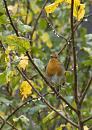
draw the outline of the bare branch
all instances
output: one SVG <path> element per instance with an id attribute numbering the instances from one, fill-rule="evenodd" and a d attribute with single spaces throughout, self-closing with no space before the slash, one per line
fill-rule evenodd
<path id="1" fill-rule="evenodd" d="M 6 119 L 6 122 L 5 120 L 0 128 L 0 130 L 2 129 L 7 121 L 19 110 L 27 104 L 27 103 L 32 101 L 34 99 L 30 99 L 26 101 L 15 109 Z"/>
<path id="2" fill-rule="evenodd" d="M 0 117 L 4 124 L 6 123 L 7 124 L 13 128 L 13 130 L 18 130 L 16 127 L 9 122 L 4 119 L 4 118 L 0 116 Z M 2 129 L 1 127 L 0 130 Z"/>
<path id="3" fill-rule="evenodd" d="M 85 97 L 90 86 L 92 81 L 92 77 L 91 77 L 87 84 L 86 88 L 85 88 L 81 98 L 80 101 L 80 103 L 81 105 Z"/>
<path id="4" fill-rule="evenodd" d="M 47 22 L 52 29 L 56 36 L 62 38 L 60 39 L 64 39 L 67 43 L 69 41 L 62 35 L 57 32 L 55 28 L 52 24 L 47 16 L 45 18 Z"/>
<path id="5" fill-rule="evenodd" d="M 18 31 L 15 27 L 14 25 L 11 17 L 7 6 L 7 1 L 5 0 L 3 0 L 5 6 L 6 12 L 10 21 L 10 23 L 17 36 L 19 36 Z"/>
<path id="6" fill-rule="evenodd" d="M 72 0 L 71 5 L 71 39 L 72 43 L 73 55 L 73 60 L 74 64 L 73 62 L 74 67 L 73 65 L 74 69 L 74 91 L 75 101 L 77 105 L 78 103 L 78 96 L 77 83 L 77 75 L 76 62 L 76 49 L 74 41 L 74 28 L 73 30 L 74 26 L 73 22 L 74 24 L 73 16 L 74 4 L 74 0 Z"/>
<path id="7" fill-rule="evenodd" d="M 90 120 L 92 120 L 92 116 L 91 116 L 87 117 L 87 118 L 83 120 L 83 124 Z"/>
<path id="8" fill-rule="evenodd" d="M 30 9 L 30 0 L 27 0 L 27 10 L 26 14 L 25 23 L 27 23 L 29 11 Z"/>
<path id="9" fill-rule="evenodd" d="M 86 15 L 81 21 L 77 22 L 75 27 L 73 29 L 74 32 L 76 32 L 78 28 L 84 21 L 86 19 L 92 16 L 92 14 L 88 14 L 90 15 Z M 68 37 L 70 37 L 69 40 L 66 41 L 66 42 L 58 54 L 61 54 L 63 51 L 67 46 L 67 45 L 71 44 L 71 36 Z"/>
<path id="10" fill-rule="evenodd" d="M 1 40 L 0 41 L 0 47 L 3 49 L 4 53 L 6 49 L 5 48 Z"/>
<path id="11" fill-rule="evenodd" d="M 54 111 L 64 119 L 74 126 L 78 128 L 78 125 L 63 115 L 62 112 L 59 111 L 54 108 L 45 98 L 44 96 L 43 98 L 43 94 L 42 96 L 39 91 L 34 87 L 33 86 L 25 74 L 21 71 L 20 70 L 18 67 L 16 67 L 19 72 L 23 77 L 30 85 L 32 87 L 33 91 L 35 91 L 41 99 L 42 101 L 43 102 L 52 110 Z"/>
<path id="12" fill-rule="evenodd" d="M 73 69 L 74 75 L 74 94 L 75 100 L 77 107 L 77 111 L 78 113 L 77 114 L 78 118 L 79 130 L 83 130 L 82 114 L 81 113 L 81 104 L 79 104 L 78 93 L 77 79 L 77 71 L 76 64 L 77 66 L 76 55 L 76 48 L 74 38 L 74 32 L 75 32 L 74 28 L 75 30 L 74 25 L 73 15 L 74 7 L 74 0 L 71 0 L 71 40 L 73 55 L 73 63 L 74 71 Z"/>
<path id="13" fill-rule="evenodd" d="M 34 99 L 30 99 L 26 101 L 18 107 L 8 116 L 6 120 L 9 120 L 10 118 L 11 117 L 19 110 L 27 104 L 27 103 L 32 101 Z"/>
<path id="14" fill-rule="evenodd" d="M 42 13 L 44 9 L 46 4 L 47 4 L 48 0 L 45 0 L 44 4 L 36 20 L 35 19 L 35 23 L 33 29 L 31 33 L 31 37 L 30 41 L 31 39 L 30 43 L 31 43 L 34 32 L 36 29 L 39 19 L 40 18 Z"/>
<path id="15" fill-rule="evenodd" d="M 61 49 L 58 53 L 58 55 L 60 55 L 66 47 L 66 46 L 70 44 L 71 43 L 65 43 Z"/>

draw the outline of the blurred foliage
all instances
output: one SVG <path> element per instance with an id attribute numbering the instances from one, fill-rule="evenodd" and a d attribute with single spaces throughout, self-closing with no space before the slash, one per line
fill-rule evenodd
<path id="1" fill-rule="evenodd" d="M 31 32 L 34 26 L 35 21 L 37 17 L 40 12 L 44 2 L 44 0 L 8 0 L 7 2 L 9 11 L 14 24 L 17 29 L 19 33 L 20 37 L 17 37 L 10 23 L 9 19 L 6 14 L 4 3 L 2 0 L 0 3 L 0 60 L 0 116 L 6 118 L 10 115 L 13 110 L 23 103 L 21 96 L 19 91 L 21 84 L 24 80 L 23 78 L 16 69 L 16 65 L 20 67 L 22 71 L 27 74 L 27 75 L 32 81 L 35 88 L 44 95 L 52 90 L 46 85 L 40 76 L 35 70 L 31 63 L 26 58 L 25 60 L 26 55 L 26 51 L 30 51 L 30 52 L 34 58 L 35 63 L 41 71 L 45 74 L 45 67 L 50 57 L 51 52 L 55 51 L 59 52 L 65 43 L 65 40 L 62 38 L 57 36 L 54 31 L 46 20 L 44 13 L 41 17 L 38 22 L 37 28 L 34 32 L 32 39 L 32 45 L 30 41 Z M 57 130 L 77 130 L 68 123 L 54 112 L 47 107 L 41 100 L 37 100 L 37 95 L 33 90 L 31 95 L 34 100 L 29 102 L 14 114 L 9 120 L 15 125 L 18 130 L 52 130 L 50 129 Z M 77 54 L 77 58 L 78 82 L 78 86 L 81 93 L 84 89 L 90 76 L 92 76 L 92 34 L 87 34 L 86 29 L 81 25 L 78 30 L 75 34 L 75 39 Z M 62 34 L 65 38 L 69 37 L 71 33 L 70 18 L 69 19 L 70 13 L 70 9 L 62 4 L 56 9 L 54 13 L 50 14 L 47 16 L 59 34 Z M 65 63 L 68 56 L 70 53 L 70 63 L 66 72 L 66 84 L 64 88 L 61 88 L 61 93 L 69 103 L 76 108 L 76 105 L 74 101 L 73 92 L 73 72 L 72 68 L 73 68 L 72 54 L 71 49 L 69 50 L 67 46 L 66 48 L 60 56 L 60 61 Z M 68 116 L 74 121 L 77 122 L 77 117 L 75 113 L 68 109 L 66 105 L 62 102 L 58 101 L 53 94 L 46 94 L 46 98 L 56 109 L 64 114 L 64 111 L 68 112 Z M 83 104 L 82 109 L 83 118 L 87 117 L 92 115 L 92 85 L 88 92 Z M 86 14 L 90 13 L 89 12 L 89 1 L 86 1 Z M 92 120 L 90 120 L 85 127 L 85 130 L 92 125 Z M 11 130 L 10 126 L 6 124 L 3 129 Z M 54 0 L 49 0 L 48 4 L 54 2 Z M 31 99 L 30 95 L 27 99 Z"/>

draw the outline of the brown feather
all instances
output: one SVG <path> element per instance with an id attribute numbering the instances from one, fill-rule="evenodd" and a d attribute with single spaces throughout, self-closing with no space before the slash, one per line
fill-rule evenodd
<path id="1" fill-rule="evenodd" d="M 51 58 L 49 61 L 48 66 L 47 64 L 46 72 L 48 76 L 52 76 L 56 74 L 58 76 L 59 76 L 63 75 L 64 71 L 62 65 L 58 59 L 56 58 Z"/>

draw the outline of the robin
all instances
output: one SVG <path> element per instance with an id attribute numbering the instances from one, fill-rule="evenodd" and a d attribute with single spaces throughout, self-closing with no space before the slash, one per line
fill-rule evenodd
<path id="1" fill-rule="evenodd" d="M 46 76 L 49 81 L 50 82 L 58 86 L 60 86 L 64 84 L 65 82 L 65 70 L 63 64 L 59 61 L 58 54 L 57 53 L 53 53 L 52 52 L 51 57 L 47 65 L 46 70 Z"/>

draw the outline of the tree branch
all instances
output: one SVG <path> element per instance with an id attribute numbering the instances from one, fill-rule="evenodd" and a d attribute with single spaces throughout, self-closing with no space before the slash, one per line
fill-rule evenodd
<path id="1" fill-rule="evenodd" d="M 83 124 L 90 120 L 92 120 L 92 116 L 91 116 L 87 117 L 87 118 L 83 120 Z"/>
<path id="2" fill-rule="evenodd" d="M 36 29 L 39 19 L 40 18 L 44 8 L 45 8 L 46 4 L 47 4 L 48 0 L 45 0 L 44 4 L 36 20 L 35 21 L 33 29 L 31 33 L 30 43 L 31 43 L 34 32 Z"/>
<path id="3" fill-rule="evenodd" d="M 74 7 L 74 0 L 71 0 L 71 41 L 72 45 L 73 57 L 73 63 L 74 71 L 73 69 L 74 77 L 74 95 L 77 108 L 77 112 L 79 112 L 77 114 L 78 118 L 79 130 L 83 130 L 83 125 L 81 111 L 81 105 L 79 104 L 78 93 L 77 79 L 77 71 L 76 64 L 77 66 L 76 55 L 76 50 L 74 38 L 74 33 L 75 31 L 74 28 L 75 30 L 74 25 L 73 15 Z"/>
<path id="4" fill-rule="evenodd" d="M 9 120 L 16 112 L 27 104 L 27 103 L 32 101 L 34 99 L 30 99 L 26 101 L 18 107 L 8 116 L 6 120 Z"/>
<path id="5" fill-rule="evenodd" d="M 47 22 L 52 29 L 56 36 L 62 38 L 60 39 L 64 39 L 67 43 L 69 41 L 62 35 L 57 32 L 55 28 L 50 21 L 47 16 L 45 18 Z"/>
<path id="6" fill-rule="evenodd" d="M 0 116 L 0 117 L 4 124 L 6 123 L 7 124 L 13 128 L 13 130 L 18 130 L 16 127 L 9 122 L 5 120 L 4 119 L 4 118 Z M 2 129 L 1 127 L 0 130 Z"/>
<path id="7" fill-rule="evenodd" d="M 44 96 L 43 98 L 43 94 L 42 96 L 39 91 L 34 87 L 33 86 L 25 74 L 21 71 L 20 70 L 18 67 L 16 67 L 19 72 L 23 77 L 30 85 L 32 87 L 33 91 L 35 91 L 41 99 L 42 101 L 43 102 L 52 110 L 54 111 L 64 119 L 74 126 L 78 128 L 78 125 L 63 115 L 62 112 L 59 111 L 54 108 L 45 98 Z"/>
<path id="8" fill-rule="evenodd" d="M 63 96 L 58 93 L 56 89 L 52 86 L 50 82 L 48 82 L 48 81 L 39 69 L 35 64 L 32 59 L 28 52 L 26 52 L 27 55 L 30 61 L 35 68 L 43 79 L 46 83 L 53 91 L 57 96 L 58 97 L 64 101 L 69 107 L 69 108 L 75 112 L 77 112 L 75 108 L 73 108 L 71 104 L 67 102 L 67 101 Z"/>
<path id="9" fill-rule="evenodd" d="M 73 63 L 74 67 L 73 65 L 74 69 L 74 91 L 75 101 L 77 105 L 78 103 L 78 96 L 77 83 L 77 75 L 76 62 L 76 49 L 74 41 L 74 28 L 73 30 L 74 26 L 73 24 L 74 20 L 73 22 L 73 16 L 74 4 L 74 0 L 72 0 L 71 5 L 71 37 L 72 47 L 73 51 L 72 49 L 73 53 Z"/>
<path id="10" fill-rule="evenodd" d="M 2 129 L 7 121 L 19 110 L 29 102 L 33 100 L 31 99 L 30 99 L 26 101 L 15 109 L 6 119 L 6 121 L 4 121 L 0 128 L 0 130 Z"/>
<path id="11" fill-rule="evenodd" d="M 1 40 L 0 41 L 0 47 L 3 49 L 4 53 L 6 49 L 5 48 Z"/>
<path id="12" fill-rule="evenodd" d="M 92 16 L 92 14 L 91 14 L 84 16 L 84 17 L 81 21 L 77 23 L 75 27 L 73 29 L 74 32 L 76 32 L 79 26 L 83 23 L 86 18 L 87 20 L 87 18 Z M 67 45 L 71 44 L 71 36 L 70 36 L 69 40 L 66 41 L 66 42 L 58 54 L 61 54 L 66 47 Z"/>
<path id="13" fill-rule="evenodd" d="M 30 8 L 30 0 L 27 0 L 27 4 L 26 7 L 27 5 L 27 10 L 26 15 L 25 22 L 27 25 L 28 16 Z"/>
<path id="14" fill-rule="evenodd" d="M 10 21 L 10 23 L 17 36 L 19 36 L 18 31 L 15 27 L 14 25 L 11 17 L 7 6 L 7 1 L 5 0 L 3 0 L 5 6 L 6 12 Z"/>
<path id="15" fill-rule="evenodd" d="M 92 77 L 91 77 L 87 84 L 86 88 L 85 88 L 81 98 L 80 100 L 80 104 L 82 104 L 83 101 L 89 88 L 91 84 L 92 80 Z"/>

